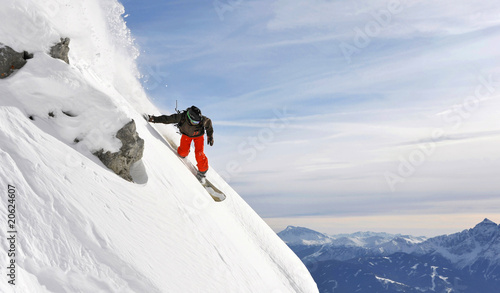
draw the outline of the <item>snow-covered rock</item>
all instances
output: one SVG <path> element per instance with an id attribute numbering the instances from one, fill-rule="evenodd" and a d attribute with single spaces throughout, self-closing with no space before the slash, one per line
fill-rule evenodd
<path id="1" fill-rule="evenodd" d="M 133 181 L 133 177 L 130 173 L 131 166 L 136 163 L 142 158 L 144 150 L 144 140 L 140 138 L 136 130 L 136 125 L 134 120 L 132 120 L 123 127 L 117 132 L 116 137 L 121 141 L 122 145 L 119 151 L 112 153 L 108 151 L 104 152 L 102 149 L 94 153 L 103 163 L 106 166 L 112 170 L 118 175 L 128 181 Z"/>
<path id="2" fill-rule="evenodd" d="M 0 5 L 0 41 L 18 51 L 34 52 L 34 58 L 15 74 L 0 81 L 0 184 L 2 191 L 0 239 L 13 239 L 0 242 L 1 283 L 0 292 L 42 293 L 49 292 L 318 292 L 317 287 L 304 265 L 264 222 L 212 168 L 206 176 L 226 194 L 228 199 L 221 203 L 215 203 L 162 137 L 177 138 L 174 127 L 163 125 L 152 126 L 142 119 L 141 113 L 160 114 L 155 106 L 151 104 L 137 79 L 139 75 L 135 62 L 137 51 L 123 19 L 124 7 L 115 0 L 1 0 Z M 144 156 L 130 168 L 135 183 L 125 181 L 103 165 L 92 153 L 100 149 L 117 153 L 123 144 L 116 136 L 117 131 L 131 120 L 135 120 L 137 131 L 144 142 Z M 49 56 L 50 49 L 62 36 L 71 38 L 70 65 Z M 7 218 L 16 220 L 7 228 Z M 6 275 L 14 270 L 13 279 Z M 5 269 L 13 261 L 14 268 Z"/>
<path id="3" fill-rule="evenodd" d="M 69 58 L 68 56 L 70 48 L 69 49 L 70 39 L 68 38 L 61 38 L 60 42 L 51 47 L 50 51 L 50 55 L 54 58 L 62 60 L 68 64 L 69 64 Z"/>
<path id="4" fill-rule="evenodd" d="M 21 52 L 17 52 L 11 48 L 0 43 L 0 79 L 6 78 L 16 71 L 23 67 L 27 63 L 26 59 L 30 59 L 34 56 L 25 51 Z"/>

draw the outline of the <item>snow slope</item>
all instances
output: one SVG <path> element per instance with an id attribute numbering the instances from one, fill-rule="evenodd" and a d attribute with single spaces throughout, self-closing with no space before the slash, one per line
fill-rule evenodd
<path id="1" fill-rule="evenodd" d="M 304 265 L 246 203 L 211 169 L 208 178 L 229 197 L 222 203 L 215 203 L 164 141 L 162 135 L 178 140 L 172 126 L 154 125 L 161 135 L 141 118 L 141 113 L 160 113 L 149 101 L 140 85 L 135 60 L 137 53 L 123 19 L 123 6 L 114 0 L 0 0 L 0 42 L 19 51 L 26 50 L 36 55 L 26 66 L 10 77 L 0 81 L 0 184 L 1 190 L 0 227 L 0 292 L 312 292 L 318 292 L 317 287 Z M 105 167 L 91 152 L 101 148 L 115 152 L 121 144 L 113 134 L 132 118 L 136 121 L 138 134 L 145 140 L 144 158 L 132 168 L 135 183 L 126 182 Z M 15 204 L 16 229 L 15 258 L 8 257 L 9 244 L 6 240 L 10 235 L 7 223 L 7 185 L 15 186 L 16 193 Z M 61 37 L 71 37 L 70 65 L 46 55 L 49 49 Z M 7 268 L 12 258 L 16 261 L 15 285 L 8 284 Z"/>

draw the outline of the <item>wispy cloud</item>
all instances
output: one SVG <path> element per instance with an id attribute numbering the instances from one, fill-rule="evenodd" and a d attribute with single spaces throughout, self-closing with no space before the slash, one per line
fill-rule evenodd
<path id="1" fill-rule="evenodd" d="M 390 29 L 385 29 L 382 37 L 393 37 L 410 38 L 416 35 L 421 36 L 461 34 L 498 25 L 500 21 L 497 15 L 498 6 L 496 2 L 491 0 L 478 3 L 467 1 L 454 1 L 450 0 L 437 2 L 431 2 L 423 0 L 412 1 L 402 0 L 351 1 L 345 0 L 336 1 L 318 0 L 300 0 L 291 2 L 284 0 L 277 0 L 273 4 L 274 18 L 269 21 L 267 27 L 274 31 L 293 30 L 310 28 L 317 31 L 333 29 L 340 32 L 351 31 L 356 26 L 362 27 L 372 21 L 377 21 L 382 24 L 386 22 Z"/>

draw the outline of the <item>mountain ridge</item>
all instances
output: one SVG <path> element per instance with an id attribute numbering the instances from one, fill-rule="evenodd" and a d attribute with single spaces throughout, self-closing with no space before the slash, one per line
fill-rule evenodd
<path id="1" fill-rule="evenodd" d="M 359 246 L 346 245 L 335 241 L 325 244 L 298 245 L 298 241 L 293 245 L 288 244 L 306 264 L 317 283 L 321 291 L 327 291 L 332 289 L 331 284 L 341 284 L 340 280 L 347 280 L 343 286 L 335 288 L 336 292 L 349 292 L 353 291 L 371 293 L 376 286 L 376 292 L 424 292 L 497 293 L 496 289 L 500 286 L 500 226 L 486 218 L 472 228 L 466 229 L 460 232 L 424 239 L 420 237 L 392 235 L 393 239 L 387 239 L 383 242 L 373 246 L 368 242 L 358 241 Z M 347 235 L 343 234 L 341 238 L 351 236 L 355 238 L 362 234 L 368 238 L 373 237 L 372 233 L 354 233 Z M 391 234 L 381 233 L 386 236 Z"/>

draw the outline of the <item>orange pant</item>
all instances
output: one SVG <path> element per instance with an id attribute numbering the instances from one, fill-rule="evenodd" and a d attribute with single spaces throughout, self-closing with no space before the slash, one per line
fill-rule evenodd
<path id="1" fill-rule="evenodd" d="M 189 154 L 190 150 L 191 142 L 194 141 L 195 151 L 195 156 L 197 163 L 198 170 L 201 172 L 205 172 L 209 169 L 208 160 L 204 152 L 204 136 L 196 137 L 192 138 L 187 136 L 183 134 L 181 138 L 180 144 L 177 150 L 180 157 L 185 157 Z"/>

